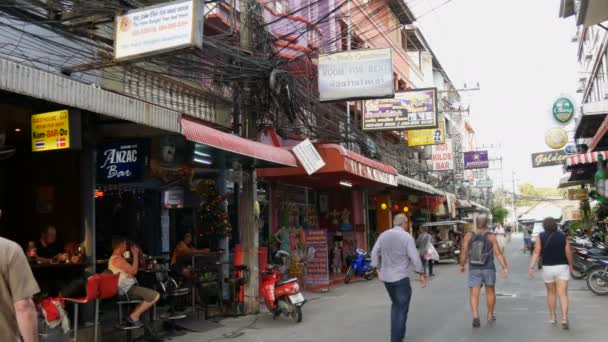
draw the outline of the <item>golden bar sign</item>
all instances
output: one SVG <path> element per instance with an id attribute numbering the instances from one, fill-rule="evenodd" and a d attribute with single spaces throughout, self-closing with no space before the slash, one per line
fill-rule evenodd
<path id="1" fill-rule="evenodd" d="M 69 115 L 68 110 L 62 110 L 51 112 L 32 115 L 31 119 L 32 133 L 32 151 L 36 152 L 47 151 L 70 148 L 70 138 Z"/>

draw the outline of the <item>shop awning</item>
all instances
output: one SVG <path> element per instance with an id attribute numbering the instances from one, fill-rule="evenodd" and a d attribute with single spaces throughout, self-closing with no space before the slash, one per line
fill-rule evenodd
<path id="1" fill-rule="evenodd" d="M 222 156 L 227 164 L 235 160 L 247 165 L 254 167 L 271 167 L 282 166 L 297 167 L 298 165 L 294 155 L 290 151 L 280 148 L 249 140 L 224 132 L 214 129 L 187 117 L 183 116 L 181 119 L 182 130 L 186 138 L 190 141 L 205 145 L 211 148 L 211 155 L 215 156 Z"/>
<path id="2" fill-rule="evenodd" d="M 608 100 L 586 103 L 582 106 L 581 115 L 576 124 L 575 135 L 575 139 L 584 138 L 590 138 L 594 137 L 598 129 L 602 124 L 608 113 Z"/>
<path id="3" fill-rule="evenodd" d="M 359 186 L 372 185 L 383 185 L 398 186 L 397 178 L 398 174 L 396 169 L 377 161 L 373 160 L 334 144 L 323 144 L 315 146 L 318 152 L 325 162 L 326 165 L 313 174 L 309 176 L 299 164 L 297 168 L 275 168 L 271 169 L 263 168 L 258 168 L 257 173 L 258 177 L 268 179 L 278 179 L 294 185 L 317 187 Z"/>
<path id="4" fill-rule="evenodd" d="M 456 201 L 456 205 L 458 209 L 466 209 L 473 208 L 473 206 L 470 201 L 461 199 L 457 199 Z"/>
<path id="5" fill-rule="evenodd" d="M 589 151 L 594 151 L 599 148 L 600 149 L 605 148 L 608 144 L 608 116 L 606 116 L 594 135 L 592 140 L 589 146 Z"/>
<path id="6" fill-rule="evenodd" d="M 474 208 L 487 213 L 490 213 L 490 209 L 476 202 L 472 201 L 470 201 L 472 205 Z"/>
<path id="7" fill-rule="evenodd" d="M 606 160 L 606 152 L 602 151 L 595 152 L 591 152 L 569 156 L 566 160 L 566 167 L 570 167 L 578 165 L 596 163 L 598 160 L 598 156 L 603 156 Z"/>
<path id="8" fill-rule="evenodd" d="M 414 189 L 428 194 L 435 195 L 443 196 L 446 194 L 442 191 L 437 189 L 432 186 L 420 181 L 402 175 L 398 175 L 397 179 L 398 185 Z"/>

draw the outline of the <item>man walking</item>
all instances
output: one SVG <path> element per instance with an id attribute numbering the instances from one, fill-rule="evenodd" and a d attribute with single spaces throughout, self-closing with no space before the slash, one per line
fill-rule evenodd
<path id="1" fill-rule="evenodd" d="M 488 226 L 489 220 L 487 215 L 481 215 L 477 217 L 477 232 L 468 232 L 463 241 L 462 252 L 460 260 L 460 268 L 461 272 L 465 273 L 465 265 L 468 260 L 469 268 L 468 283 L 470 290 L 470 304 L 473 315 L 473 327 L 476 328 L 480 327 L 479 311 L 479 299 L 482 285 L 486 287 L 487 307 L 487 319 L 490 324 L 495 322 L 496 318 L 494 312 L 496 300 L 495 286 L 496 280 L 496 269 L 494 259 L 495 255 L 503 268 L 503 276 L 506 280 L 509 272 L 506 259 L 503 254 L 502 248 L 499 245 L 495 235 L 488 231 Z"/>
<path id="2" fill-rule="evenodd" d="M 394 228 L 383 232 L 379 237 L 372 251 L 372 267 L 379 267 L 379 277 L 384 283 L 389 296 L 392 302 L 391 311 L 391 342 L 404 342 L 410 300 L 412 293 L 409 276 L 412 270 L 419 274 L 419 281 L 422 288 L 426 287 L 426 280 L 424 271 L 414 239 L 406 230 L 407 224 L 407 217 L 403 214 L 396 214 L 393 219 Z"/>
<path id="3" fill-rule="evenodd" d="M 35 306 L 31 297 L 40 291 L 37 283 L 34 278 L 26 257 L 20 246 L 14 242 L 0 237 L 0 341 L 18 341 L 20 335 L 23 342 L 34 342 L 38 341 L 37 320 L 37 315 Z"/>

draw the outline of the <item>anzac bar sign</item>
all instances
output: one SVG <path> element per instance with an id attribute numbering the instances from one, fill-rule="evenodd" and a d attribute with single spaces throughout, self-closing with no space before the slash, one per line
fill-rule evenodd
<path id="1" fill-rule="evenodd" d="M 536 153 L 531 154 L 532 162 L 532 167 L 535 168 L 546 167 L 550 166 L 563 165 L 567 158 L 567 154 L 562 150 L 555 151 L 551 151 Z"/>

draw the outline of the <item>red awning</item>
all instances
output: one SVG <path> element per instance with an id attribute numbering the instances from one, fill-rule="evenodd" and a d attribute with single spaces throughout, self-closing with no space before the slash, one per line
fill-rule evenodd
<path id="1" fill-rule="evenodd" d="M 334 144 L 315 145 L 317 150 L 325 162 L 327 164 L 315 173 L 309 176 L 301 166 L 297 168 L 288 168 L 258 169 L 257 172 L 258 177 L 267 179 L 278 178 L 293 184 L 298 184 L 306 186 L 315 186 L 328 187 L 339 186 L 341 181 L 348 181 L 355 185 L 385 185 L 398 186 L 397 179 L 398 173 L 396 169 L 377 161 L 373 160 Z"/>
<path id="2" fill-rule="evenodd" d="M 589 151 L 594 151 L 596 148 L 604 138 L 608 132 L 608 116 L 606 116 L 594 136 L 589 147 Z"/>
<path id="3" fill-rule="evenodd" d="M 216 149 L 264 162 L 282 166 L 297 167 L 298 165 L 294 155 L 290 151 L 280 148 L 249 140 L 211 128 L 186 117 L 182 117 L 181 122 L 182 128 L 186 139 L 197 143 L 206 145 Z"/>
<path id="4" fill-rule="evenodd" d="M 598 160 L 598 156 L 602 155 L 605 160 L 607 153 L 603 151 L 599 151 L 597 152 L 590 152 L 582 154 L 579 154 L 567 157 L 566 162 L 567 167 L 584 164 L 596 163 Z"/>

